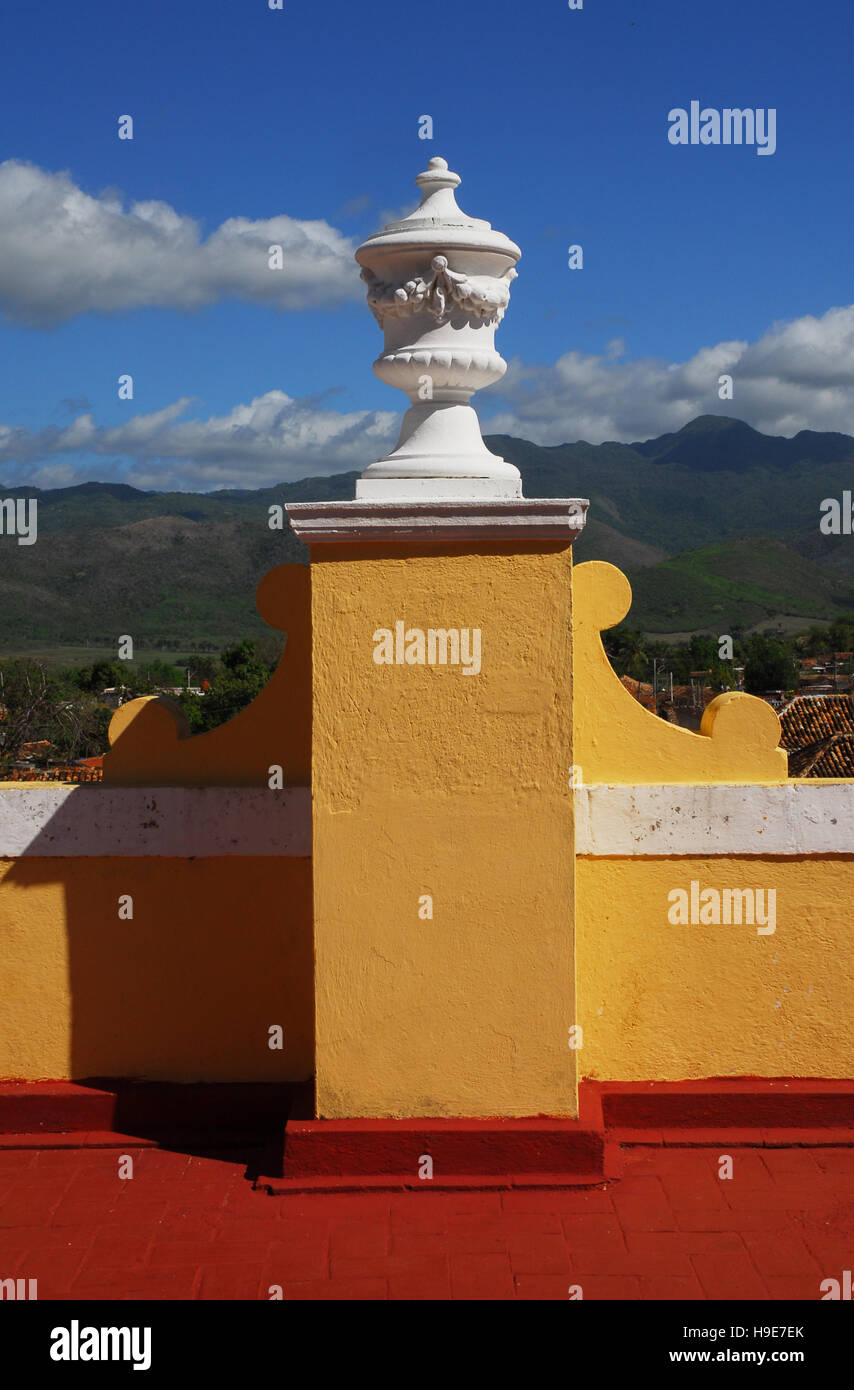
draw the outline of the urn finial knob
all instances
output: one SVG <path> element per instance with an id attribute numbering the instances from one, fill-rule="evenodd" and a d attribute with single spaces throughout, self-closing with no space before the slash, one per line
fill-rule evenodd
<path id="1" fill-rule="evenodd" d="M 439 156 L 430 159 L 426 170 L 415 177 L 415 184 L 422 189 L 422 204 L 438 191 L 445 189 L 452 190 L 459 186 L 461 182 L 460 176 L 449 169 L 447 161 Z"/>

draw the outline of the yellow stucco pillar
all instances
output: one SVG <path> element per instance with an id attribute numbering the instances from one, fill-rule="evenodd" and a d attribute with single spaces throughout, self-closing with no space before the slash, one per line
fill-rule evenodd
<path id="1" fill-rule="evenodd" d="M 312 563 L 313 685 L 313 854 L 315 918 L 317 1115 L 324 1117 L 489 1116 L 575 1115 L 577 1070 L 568 1032 L 574 1024 L 570 537 L 501 540 L 489 526 L 476 540 L 323 540 L 310 533 L 308 513 L 336 534 L 330 518 L 342 503 L 290 508 L 296 529 L 310 540 Z"/>

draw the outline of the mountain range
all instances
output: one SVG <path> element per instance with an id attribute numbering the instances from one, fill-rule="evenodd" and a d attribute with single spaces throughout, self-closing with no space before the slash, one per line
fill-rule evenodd
<path id="1" fill-rule="evenodd" d="M 791 438 L 765 435 L 735 418 L 702 415 L 676 432 L 633 444 L 579 442 L 546 447 L 508 436 L 487 436 L 487 446 L 519 467 L 528 497 L 589 497 L 588 524 L 574 548 L 575 560 L 607 559 L 627 572 L 635 594 L 629 624 L 676 641 L 693 633 L 776 628 L 789 632 L 854 610 L 854 537 L 820 533 L 821 502 L 854 487 L 854 438 L 840 433 L 803 431 Z M 139 650 L 182 652 L 213 650 L 268 631 L 254 609 L 253 590 L 264 572 L 283 561 L 307 561 L 307 551 L 289 530 L 269 530 L 268 506 L 289 501 L 353 498 L 355 471 L 257 489 L 191 493 L 142 491 L 121 483 L 91 483 L 47 490 L 0 486 L 0 497 L 38 497 L 38 542 L 20 547 L 11 535 L 0 535 L 0 655 L 40 649 L 59 657 L 84 649 L 114 651 L 118 635 L 131 633 Z"/>

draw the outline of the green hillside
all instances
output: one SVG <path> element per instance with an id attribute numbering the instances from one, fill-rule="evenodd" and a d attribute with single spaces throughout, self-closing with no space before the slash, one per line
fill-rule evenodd
<path id="1" fill-rule="evenodd" d="M 119 634 L 131 634 L 137 645 L 162 650 L 219 650 L 233 642 L 268 630 L 254 608 L 254 590 L 260 578 L 277 564 L 304 558 L 303 548 L 290 532 L 268 530 L 266 509 L 259 509 L 257 521 L 194 521 L 163 515 L 110 528 L 59 532 L 43 537 L 32 547 L 3 546 L 0 582 L 0 650 L 22 650 L 29 646 L 83 645 L 114 648 Z"/>
<path id="2" fill-rule="evenodd" d="M 576 545 L 576 560 L 608 559 L 630 574 L 635 597 L 630 624 L 657 633 L 715 632 L 805 621 L 823 622 L 854 606 L 854 537 L 823 537 L 818 528 L 821 501 L 854 486 L 854 439 L 840 434 L 803 432 L 792 439 L 764 436 L 738 420 L 704 415 L 674 434 L 634 444 L 580 442 L 547 448 L 509 437 L 488 437 L 487 445 L 521 468 L 526 496 L 587 496 L 591 503 L 588 524 Z M 71 648 L 113 650 L 119 634 L 130 633 L 143 651 L 212 651 L 267 630 L 254 609 L 255 584 L 274 564 L 307 560 L 306 550 L 289 531 L 270 531 L 267 522 L 271 503 L 352 498 L 357 474 L 350 472 L 255 490 L 231 490 L 205 494 L 144 492 L 121 484 L 95 483 L 43 491 L 0 486 L 0 496 L 39 497 L 39 540 L 34 546 L 18 546 L 13 536 L 0 536 L 0 652 Z"/>
<path id="3" fill-rule="evenodd" d="M 775 625 L 787 617 L 798 618 L 800 628 L 810 620 L 830 620 L 854 608 L 854 582 L 840 578 L 808 561 L 777 540 L 750 539 L 717 544 L 686 553 L 645 569 L 626 569 L 633 588 L 632 626 L 659 633 L 709 631 L 717 633 Z"/>

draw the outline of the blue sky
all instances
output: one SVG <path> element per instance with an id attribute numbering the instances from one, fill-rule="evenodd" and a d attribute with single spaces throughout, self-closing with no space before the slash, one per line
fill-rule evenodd
<path id="1" fill-rule="evenodd" d="M 646 438 L 714 410 L 784 435 L 804 428 L 854 430 L 854 323 L 850 246 L 852 218 L 850 0 L 722 0 L 713 7 L 676 0 L 584 0 L 582 11 L 559 2 L 357 6 L 339 1 L 269 10 L 267 0 L 166 0 L 117 6 L 49 3 L 6 9 L 0 125 L 0 482 L 47 485 L 123 477 L 139 486 L 253 486 L 368 464 L 393 444 L 404 399 L 370 372 L 382 338 L 365 302 L 351 250 L 390 216 L 415 206 L 414 177 L 435 154 L 463 176 L 458 203 L 517 240 L 524 254 L 496 345 L 511 365 L 505 381 L 474 398 L 484 425 L 545 442 Z M 668 142 L 668 111 L 700 105 L 777 110 L 777 149 L 764 158 L 751 146 L 674 146 Z M 295 255 L 275 298 L 249 262 L 262 242 L 283 238 Z M 733 401 L 718 400 L 717 376 L 728 369 L 734 377 Z M 583 245 L 584 270 L 567 268 L 568 244 Z M 118 140 L 118 116 L 133 115 L 134 140 Z M 120 374 L 133 374 L 134 400 L 118 400 Z M 434 120 L 434 140 L 418 139 L 418 117 Z"/>

